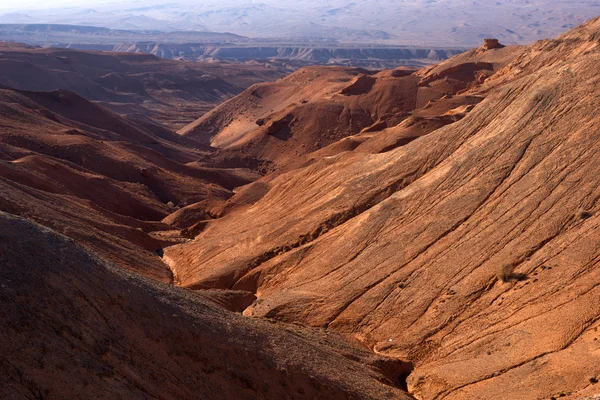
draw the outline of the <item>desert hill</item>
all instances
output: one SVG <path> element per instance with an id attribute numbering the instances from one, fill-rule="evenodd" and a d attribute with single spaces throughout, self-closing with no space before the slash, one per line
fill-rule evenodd
<path id="1" fill-rule="evenodd" d="M 254 85 L 238 96 L 226 102 L 178 132 L 223 150 L 220 154 L 227 166 L 227 157 L 242 153 L 259 165 L 272 170 L 347 137 L 363 132 L 372 132 L 395 126 L 408 118 L 439 118 L 440 114 L 455 108 L 477 104 L 481 98 L 461 94 L 469 88 L 480 84 L 514 58 L 520 48 L 513 47 L 482 51 L 470 51 L 432 68 L 419 71 L 400 69 L 375 73 L 360 69 L 313 67 L 304 68 L 278 81 Z M 435 101 L 447 104 L 433 107 Z M 446 118 L 448 123 L 457 119 Z"/>
<path id="2" fill-rule="evenodd" d="M 168 282 L 172 280 L 171 272 L 156 253 L 171 242 L 167 239 L 150 236 L 151 232 L 169 230 L 171 226 L 159 222 L 180 207 L 204 201 L 222 202 L 232 196 L 234 188 L 255 181 L 256 173 L 240 169 L 227 170 L 195 166 L 194 161 L 211 153 L 213 149 L 190 139 L 183 138 L 151 121 L 142 124 L 122 117 L 69 91 L 33 92 L 6 88 L 0 90 L 0 182 L 3 191 L 0 200 L 2 210 L 27 217 L 58 230 L 101 253 L 113 261 L 144 275 Z"/>
<path id="3" fill-rule="evenodd" d="M 46 74 L 56 74 L 54 51 L 5 45 L 9 65 L 0 92 L 0 299 L 9 330 L 3 330 L 0 393 L 28 398 L 81 397 L 84 392 L 108 397 L 205 398 L 525 399 L 580 398 L 600 392 L 600 263 L 598 206 L 600 133 L 596 106 L 599 102 L 600 21 L 599 17 L 563 35 L 528 46 L 501 46 L 492 41 L 431 68 L 376 71 L 337 67 L 307 67 L 274 82 L 253 84 L 262 77 L 274 77 L 262 67 L 174 64 L 162 75 L 151 71 L 164 63 L 154 57 L 69 51 L 69 60 L 91 60 L 63 75 L 66 88 L 28 87 L 19 78 L 19 65 Z M 206 113 L 194 94 L 188 104 L 179 88 L 171 95 L 163 84 L 190 67 L 194 72 L 214 67 L 223 99 L 232 95 L 227 82 L 241 82 L 239 94 Z M 104 73 L 117 65 L 128 86 L 143 71 L 142 101 L 169 96 L 195 110 L 200 118 L 183 128 L 171 104 L 165 101 L 155 116 L 150 106 L 137 116 L 118 110 L 137 101 L 136 90 L 112 90 Z M 80 93 L 79 83 L 98 92 Z"/>
<path id="4" fill-rule="evenodd" d="M 590 390 L 600 373 L 598 334 L 599 321 L 597 200 L 600 195 L 597 169 L 598 135 L 597 104 L 600 19 L 596 19 L 554 40 L 542 41 L 524 49 L 476 50 L 435 68 L 416 73 L 431 85 L 447 73 L 471 76 L 472 59 L 489 51 L 512 52 L 513 57 L 480 85 L 467 86 L 463 95 L 486 97 L 461 120 L 386 150 L 360 151 L 361 146 L 341 146 L 304 166 L 266 177 L 235 194 L 224 217 L 210 222 L 193 242 L 167 248 L 165 256 L 181 285 L 192 288 L 227 288 L 254 292 L 258 299 L 244 314 L 322 327 L 357 338 L 374 351 L 410 360 L 417 366 L 409 378 L 409 391 L 418 398 L 554 398 Z M 404 121 L 391 132 L 406 128 Z M 391 134 L 388 128 L 375 136 Z M 268 103 L 268 93 L 260 96 Z"/>
<path id="5" fill-rule="evenodd" d="M 4 213 L 0 213 L 0 300 L 3 316 L 3 328 L 0 333 L 0 398 L 55 398 L 144 399 L 153 398 L 290 399 L 313 398 L 409 399 L 396 385 L 409 366 L 347 345 L 335 334 L 250 320 L 220 308 L 207 297 L 140 278 L 102 260 L 80 248 L 71 240 L 48 229 Z"/>
<path id="6" fill-rule="evenodd" d="M 5 39 L 18 41 L 39 42 L 34 44 L 45 45 L 49 43 L 61 43 L 70 44 L 75 41 L 81 44 L 109 44 L 117 42 L 129 42 L 157 40 L 167 43 L 176 43 L 183 40 L 192 41 L 199 43 L 212 43 L 216 41 L 226 43 L 248 41 L 247 37 L 224 32 L 192 31 L 174 31 L 166 32 L 154 29 L 148 30 L 123 30 L 83 25 L 53 24 L 0 24 L 0 35 Z M 8 16 L 2 19 L 9 19 Z"/>
<path id="7" fill-rule="evenodd" d="M 209 162 L 199 167 L 195 162 L 209 157 L 215 150 L 194 140 L 177 135 L 170 126 L 180 120 L 193 120 L 180 105 L 183 101 L 195 114 L 235 94 L 255 82 L 279 76 L 278 72 L 258 66 L 199 64 L 162 60 L 153 56 L 35 48 L 4 42 L 0 47 L 0 184 L 2 188 L 1 210 L 27 217 L 61 232 L 114 262 L 143 275 L 167 282 L 172 281 L 172 273 L 161 259 L 162 248 L 182 238 L 151 233 L 172 230 L 171 226 L 160 221 L 181 207 L 200 202 L 221 202 L 232 196 L 234 188 L 257 180 L 257 174 L 243 169 L 214 169 Z"/>
<path id="8" fill-rule="evenodd" d="M 276 79 L 282 75 L 277 70 L 258 65 L 242 65 L 218 63 L 184 63 L 179 61 L 162 59 L 149 54 L 136 54 L 84 51 L 54 48 L 41 48 L 8 43 L 0 43 L 0 84 L 16 89 L 35 91 L 69 90 L 123 115 L 151 117 L 154 121 L 172 127 L 180 128 L 198 116 L 198 111 L 207 111 L 223 101 L 239 93 L 253 83 Z"/>

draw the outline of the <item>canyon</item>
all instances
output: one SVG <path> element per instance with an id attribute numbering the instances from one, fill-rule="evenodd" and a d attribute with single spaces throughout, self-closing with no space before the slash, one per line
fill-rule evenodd
<path id="1" fill-rule="evenodd" d="M 434 65 L 374 70 L 351 66 L 305 66 L 288 74 L 262 63 L 202 63 L 162 59 L 155 55 L 37 47 L 5 42 L 0 47 L 0 298 L 3 329 L 0 333 L 0 396 L 7 398 L 40 398 L 407 399 L 583 399 L 600 393 L 600 177 L 600 121 L 596 112 L 600 97 L 600 17 L 560 35 L 528 45 L 503 45 L 493 40 Z"/>

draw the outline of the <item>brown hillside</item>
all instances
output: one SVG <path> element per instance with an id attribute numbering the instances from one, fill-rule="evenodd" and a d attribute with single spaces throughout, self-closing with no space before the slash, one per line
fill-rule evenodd
<path id="1" fill-rule="evenodd" d="M 211 148 L 168 131 L 155 130 L 153 126 L 139 124 L 120 116 L 69 91 L 39 92 L 19 91 L 6 88 L 0 91 L 0 209 L 29 218 L 59 231 L 120 265 L 144 275 L 168 282 L 172 280 L 172 273 L 161 259 L 162 248 L 173 243 L 172 239 L 156 236 L 151 232 L 178 229 L 160 221 L 180 207 L 200 202 L 222 202 L 232 196 L 234 187 L 249 183 L 258 178 L 257 174 L 242 170 L 225 170 L 196 166 L 194 162 L 212 152 Z"/>
<path id="2" fill-rule="evenodd" d="M 304 68 L 276 82 L 255 85 L 179 131 L 183 135 L 225 150 L 218 153 L 224 165 L 236 165 L 240 153 L 252 160 L 259 169 L 271 169 L 296 162 L 298 158 L 362 131 L 372 132 L 395 126 L 413 115 L 437 116 L 434 110 L 425 111 L 432 103 L 445 97 L 459 94 L 469 88 L 479 85 L 519 54 L 520 48 L 513 48 L 487 50 L 480 48 L 450 60 L 437 67 L 415 72 L 407 70 L 384 71 L 376 73 L 355 69 L 323 67 Z M 461 105 L 473 104 L 469 100 Z M 252 167 L 252 163 L 242 165 Z"/>
<path id="3" fill-rule="evenodd" d="M 247 319 L 220 308 L 206 297 L 136 277 L 91 255 L 63 236 L 19 218 L 0 213 L 0 303 L 3 315 L 0 333 L 0 398 L 14 398 L 181 399 L 293 399 L 316 398 L 339 399 L 409 399 L 396 385 L 408 370 L 404 363 L 345 345 L 338 335 Z"/>
<path id="4" fill-rule="evenodd" d="M 223 101 L 239 93 L 254 83 L 277 79 L 282 76 L 280 71 L 258 65 L 240 65 L 225 63 L 196 63 L 162 59 L 148 54 L 136 54 L 84 51 L 53 48 L 39 48 L 18 44 L 0 43 L 0 85 L 22 90 L 39 91 L 69 90 L 100 104 L 122 115 L 151 117 L 154 121 L 170 127 L 180 128 L 198 117 L 198 111 L 206 112 Z"/>
<path id="5" fill-rule="evenodd" d="M 559 38 L 512 51 L 513 61 L 464 95 L 488 96 L 464 118 L 388 151 L 358 151 L 366 142 L 283 173 L 269 176 L 236 194 L 230 202 L 237 204 L 222 218 L 210 223 L 193 242 L 167 248 L 165 256 L 181 285 L 191 288 L 227 288 L 251 291 L 259 298 L 244 314 L 327 328 L 359 339 L 376 352 L 410 359 L 417 367 L 409 378 L 409 389 L 417 398 L 496 399 L 533 399 L 558 397 L 588 390 L 600 373 L 600 345 L 598 334 L 600 315 L 598 225 L 600 122 L 596 113 L 600 90 L 598 75 L 600 18 Z M 472 66 L 465 70 L 454 65 L 418 72 L 427 85 L 474 75 Z M 462 58 L 479 57 L 479 50 Z M 512 52 L 510 47 L 492 51 Z"/>

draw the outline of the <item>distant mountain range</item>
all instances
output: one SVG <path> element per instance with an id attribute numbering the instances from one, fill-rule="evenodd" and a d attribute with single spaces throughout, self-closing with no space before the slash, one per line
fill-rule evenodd
<path id="1" fill-rule="evenodd" d="M 255 38 L 398 44 L 406 45 L 471 46 L 479 44 L 484 37 L 493 36 L 508 44 L 532 42 L 539 39 L 555 36 L 600 13 L 600 2 L 593 0 L 502 0 L 494 1 L 472 0 L 388 0 L 381 1 L 361 0 L 350 2 L 343 0 L 281 2 L 274 0 L 255 2 L 236 0 L 207 0 L 199 3 L 188 0 L 175 0 L 167 4 L 157 0 L 144 1 L 126 0 L 115 2 L 86 1 L 86 7 L 39 6 L 47 9 L 0 6 L 0 23 L 43 23 L 97 26 L 123 30 L 196 31 L 230 32 Z"/>
<path id="2" fill-rule="evenodd" d="M 162 58 L 204 61 L 222 61 L 242 63 L 260 60 L 269 62 L 272 66 L 281 67 L 285 70 L 293 70 L 305 65 L 326 64 L 357 66 L 374 69 L 393 68 L 401 65 L 417 67 L 444 60 L 465 50 L 454 48 L 399 46 L 355 43 L 349 46 L 336 42 L 284 42 L 266 39 L 254 39 L 230 33 L 183 31 L 165 32 L 154 30 L 122 30 L 99 27 L 52 24 L 0 24 L 0 41 L 22 43 L 34 46 L 152 54 Z"/>
<path id="3" fill-rule="evenodd" d="M 78 44 L 112 44 L 130 42 L 138 42 L 159 41 L 165 43 L 195 42 L 200 43 L 207 42 L 211 43 L 220 42 L 241 42 L 248 41 L 247 37 L 229 33 L 198 31 L 176 31 L 166 32 L 158 30 L 125 30 L 100 27 L 54 24 L 0 24 L 0 40 L 26 43 L 45 46 L 77 43 Z"/>

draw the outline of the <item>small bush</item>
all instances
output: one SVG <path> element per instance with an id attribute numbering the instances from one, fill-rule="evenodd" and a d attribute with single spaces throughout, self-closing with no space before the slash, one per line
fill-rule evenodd
<path id="1" fill-rule="evenodd" d="M 583 208 L 580 208 L 577 213 L 577 218 L 581 220 L 584 220 L 590 218 L 592 215 L 593 214 L 589 211 Z"/>
<path id="2" fill-rule="evenodd" d="M 508 282 L 511 278 L 513 274 L 514 268 L 515 268 L 513 264 L 510 264 L 506 263 L 499 266 L 496 272 L 496 275 L 498 279 L 502 282 Z"/>

